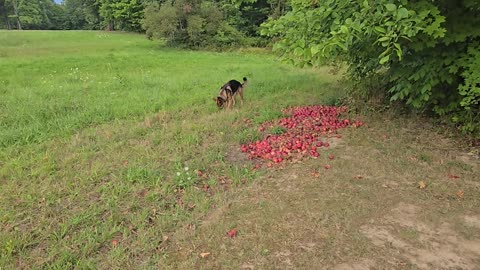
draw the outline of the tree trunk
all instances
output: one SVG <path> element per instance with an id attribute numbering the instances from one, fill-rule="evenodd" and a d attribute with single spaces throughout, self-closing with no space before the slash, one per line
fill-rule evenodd
<path id="1" fill-rule="evenodd" d="M 18 30 L 22 30 L 22 28 L 19 16 L 17 14 L 17 28 Z"/>
<path id="2" fill-rule="evenodd" d="M 12 1 L 13 7 L 17 22 L 17 28 L 18 30 L 22 30 L 22 28 L 21 24 L 20 17 L 18 10 L 18 5 L 17 1 Z"/>
<path id="3" fill-rule="evenodd" d="M 114 31 L 114 22 L 113 21 L 109 21 L 107 27 L 107 29 L 105 30 L 110 31 Z"/>

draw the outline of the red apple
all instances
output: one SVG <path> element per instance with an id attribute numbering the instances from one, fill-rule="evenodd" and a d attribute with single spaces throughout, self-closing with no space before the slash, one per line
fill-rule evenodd
<path id="1" fill-rule="evenodd" d="M 236 237 L 238 233 L 237 229 L 232 229 L 227 232 L 227 236 L 231 238 Z"/>

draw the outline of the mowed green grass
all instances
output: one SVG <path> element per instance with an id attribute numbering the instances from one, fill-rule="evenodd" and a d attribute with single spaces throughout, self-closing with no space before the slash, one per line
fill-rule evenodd
<path id="1" fill-rule="evenodd" d="M 169 235 L 201 218 L 236 186 L 254 180 L 258 174 L 238 160 L 240 143 L 257 139 L 256 125 L 245 123 L 246 117 L 257 123 L 277 117 L 282 108 L 293 105 L 321 103 L 332 103 L 343 93 L 336 80 L 326 69 L 299 69 L 279 63 L 275 57 L 264 53 L 232 52 L 225 53 L 176 50 L 166 48 L 139 35 L 88 31 L 0 31 L 0 269 L 137 269 L 159 267 L 171 255 L 166 251 Z M 249 77 L 249 85 L 245 92 L 245 104 L 228 111 L 219 111 L 212 100 L 221 85 L 229 79 L 241 80 L 243 76 Z M 198 177 L 195 170 L 202 170 L 206 175 Z"/>

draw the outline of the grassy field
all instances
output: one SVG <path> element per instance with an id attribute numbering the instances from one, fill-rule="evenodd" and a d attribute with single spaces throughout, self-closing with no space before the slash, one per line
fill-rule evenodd
<path id="1" fill-rule="evenodd" d="M 278 116 L 281 108 L 289 105 L 326 102 L 334 102 L 341 93 L 333 84 L 336 80 L 324 70 L 302 70 L 283 65 L 267 54 L 197 52 L 167 49 L 138 35 L 97 32 L 2 31 L 0 35 L 0 181 L 1 188 L 0 203 L 0 264 L 8 268 L 28 268 L 32 266 L 63 269 L 73 266 L 80 268 L 114 268 L 118 266 L 152 266 L 167 254 L 158 250 L 163 238 L 183 222 L 205 214 L 223 193 L 224 186 L 218 186 L 219 179 L 228 179 L 228 185 L 237 185 L 256 177 L 249 170 L 225 160 L 226 153 L 241 142 L 253 140 L 258 135 L 255 128 L 244 128 L 243 118 L 251 118 L 257 123 Z M 235 78 L 240 80 L 244 75 L 249 79 L 245 105 L 229 112 L 217 111 L 212 99 L 225 81 Z M 208 173 L 209 178 L 201 182 L 193 172 L 200 169 Z M 211 187 L 209 193 L 197 189 L 206 184 Z M 118 248 L 112 248 L 113 239 L 122 243 Z"/>
<path id="2" fill-rule="evenodd" d="M 274 169 L 253 171 L 240 152 L 239 144 L 259 139 L 258 126 L 261 122 L 279 117 L 281 109 L 291 105 L 334 104 L 345 94 L 338 77 L 330 74 L 328 69 L 299 69 L 279 63 L 275 57 L 260 51 L 223 53 L 183 51 L 166 48 L 139 35 L 81 31 L 0 31 L 0 269 L 344 269 L 478 269 L 480 254 L 480 165 L 475 153 L 453 140 L 443 137 L 426 119 L 398 118 L 375 114 L 360 117 L 368 126 L 342 131 L 342 140 L 331 141 L 332 162 L 324 154 L 318 159 Z M 245 75 L 249 80 L 245 104 L 228 111 L 219 111 L 212 100 L 222 83 L 233 78 L 240 80 Z M 239 235 L 232 239 L 225 236 L 225 231 L 238 227 Z M 333 168 L 327 171 L 323 167 L 328 160 Z M 419 189 L 420 181 L 427 185 Z"/>

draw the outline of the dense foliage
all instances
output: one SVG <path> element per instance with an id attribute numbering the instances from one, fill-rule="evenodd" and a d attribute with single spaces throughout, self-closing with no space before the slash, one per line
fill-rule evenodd
<path id="1" fill-rule="evenodd" d="M 221 9 L 214 2 L 200 1 L 173 1 L 169 0 L 160 6 L 156 3 L 148 6 L 146 10 L 146 17 L 144 26 L 149 37 L 160 38 L 166 39 L 168 43 L 185 45 L 189 47 L 205 47 L 211 45 L 218 47 L 234 46 L 242 43 L 245 36 L 229 23 L 223 20 L 223 14 Z"/>
<path id="2" fill-rule="evenodd" d="M 64 29 L 82 29 L 87 30 L 100 29 L 102 20 L 100 16 L 99 8 L 97 0 L 66 0 L 62 6 L 64 8 L 66 15 L 66 19 L 64 23 Z"/>
<path id="3" fill-rule="evenodd" d="M 364 85 L 374 81 L 379 83 L 378 87 L 386 89 L 391 101 L 402 101 L 412 108 L 441 115 L 447 115 L 465 131 L 480 133 L 480 26 L 480 2 L 473 0 L 420 0 L 416 1 L 398 0 L 328 0 L 322 1 L 300 0 L 292 0 L 292 10 L 280 18 L 266 23 L 262 33 L 279 39 L 274 48 L 287 59 L 299 65 L 316 65 L 335 62 L 345 62 L 349 64 L 349 76 Z"/>

